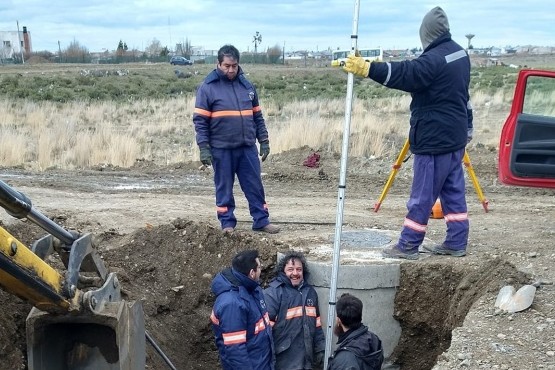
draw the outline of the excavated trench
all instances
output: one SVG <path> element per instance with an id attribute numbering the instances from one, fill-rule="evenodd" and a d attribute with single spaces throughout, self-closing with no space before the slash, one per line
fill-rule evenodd
<path id="1" fill-rule="evenodd" d="M 464 258 L 434 256 L 421 252 L 419 261 L 405 261 L 381 258 L 381 248 L 397 240 L 395 231 L 372 230 L 343 231 L 341 242 L 341 260 L 336 284 L 338 297 L 345 291 L 360 297 L 364 305 L 363 320 L 382 340 L 389 367 L 404 370 L 424 370 L 433 368 L 439 355 L 449 348 L 453 329 L 462 325 L 467 314 L 473 305 L 480 297 L 489 292 L 496 292 L 509 281 L 525 283 L 527 278 L 512 265 L 501 259 L 479 259 L 468 256 Z M 332 281 L 331 257 L 334 252 L 331 244 L 312 247 L 308 258 L 313 282 L 319 294 L 323 325 L 326 329 L 327 310 L 326 303 Z M 424 245 L 432 241 L 426 240 Z"/>
<path id="2" fill-rule="evenodd" d="M 264 268 L 262 279 L 265 285 L 272 276 L 277 254 L 291 247 L 278 241 L 247 233 L 239 233 L 223 237 L 220 230 L 188 220 L 178 219 L 169 224 L 141 229 L 126 235 L 109 232 L 98 235 L 98 245 L 118 247 L 102 249 L 103 257 L 117 274 L 129 300 L 141 300 L 144 307 L 146 328 L 178 369 L 209 370 L 220 368 L 209 320 L 213 299 L 210 293 L 211 277 L 224 268 L 239 250 L 255 248 L 259 250 Z M 437 356 L 450 347 L 452 330 L 462 324 L 473 303 L 488 292 L 496 292 L 511 279 L 511 283 L 525 282 L 527 278 L 510 264 L 500 259 L 433 257 L 404 262 L 371 257 L 380 249 L 373 248 L 369 251 L 348 244 L 361 237 L 363 244 L 369 244 L 367 236 L 356 234 L 354 239 L 344 238 L 347 245 L 342 246 L 338 293 L 349 291 L 364 299 L 365 309 L 362 320 L 381 336 L 394 368 L 417 370 L 431 369 L 437 361 Z M 3 309 L 0 315 L 0 369 L 26 369 L 25 319 L 30 307 L 16 298 L 0 290 L 0 299 Z M 314 285 L 327 285 L 329 277 L 324 276 L 314 266 L 319 263 L 330 270 L 325 258 L 332 250 L 331 245 L 306 248 L 299 242 L 308 257 Z M 168 368 L 156 352 L 147 345 L 147 369 L 163 370 Z M 322 320 L 326 321 L 328 296 L 324 286 L 318 287 Z M 35 235 L 29 235 L 29 225 L 23 225 L 19 230 L 11 225 L 10 230 L 21 240 Z M 392 237 L 380 233 L 375 244 L 387 243 Z M 377 326 L 376 320 L 387 326 Z M 395 271 L 396 276 L 384 271 Z"/>

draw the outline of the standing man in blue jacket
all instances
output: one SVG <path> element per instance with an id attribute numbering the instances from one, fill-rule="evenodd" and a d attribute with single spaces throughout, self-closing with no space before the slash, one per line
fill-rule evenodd
<path id="1" fill-rule="evenodd" d="M 274 346 L 276 355 L 276 370 L 303 370 L 320 368 L 323 364 L 323 360 L 325 348 L 325 339 L 321 324 L 318 297 L 314 287 L 307 282 L 309 273 L 304 255 L 300 252 L 290 251 L 281 258 L 276 267 L 277 276 L 264 291 L 271 323 L 273 327 Z"/>
<path id="2" fill-rule="evenodd" d="M 417 59 L 398 62 L 368 62 L 359 57 L 350 55 L 343 70 L 362 77 L 368 77 L 386 87 L 410 92 L 412 97 L 409 138 L 410 149 L 414 156 L 412 188 L 402 231 L 397 244 L 383 249 L 382 254 L 386 257 L 416 260 L 419 256 L 418 250 L 425 236 L 428 220 L 435 201 L 439 197 L 447 226 L 446 238 L 442 244 L 427 249 L 435 254 L 461 257 L 466 255 L 469 229 L 462 162 L 466 145 L 472 134 L 472 112 L 469 99 L 470 59 L 464 49 L 452 40 L 447 16 L 441 7 L 435 7 L 424 16 L 420 29 L 423 52 Z"/>
<path id="3" fill-rule="evenodd" d="M 261 266 L 258 250 L 247 250 L 239 253 L 232 259 L 232 266 L 217 274 L 212 283 L 211 288 L 216 297 L 215 303 L 210 317 L 223 370 L 274 370 L 275 359 L 272 338 L 272 331 L 263 292 L 259 284 Z"/>
<path id="4" fill-rule="evenodd" d="M 234 181 L 236 176 L 249 204 L 249 210 L 253 220 L 253 230 L 274 234 L 280 232 L 280 228 L 270 223 L 268 209 L 261 177 L 261 166 L 258 154 L 263 162 L 270 153 L 268 133 L 255 88 L 247 79 L 239 65 L 240 52 L 233 45 L 225 45 L 218 50 L 218 65 L 205 79 L 198 89 L 193 117 L 196 134 L 196 140 L 200 150 L 200 160 L 204 166 L 213 166 L 216 192 L 216 201 L 217 215 L 223 231 L 227 233 L 233 232 L 237 222 L 234 212 L 235 208 L 235 200 L 233 194 Z M 260 151 L 257 150 L 256 141 L 260 143 Z"/>

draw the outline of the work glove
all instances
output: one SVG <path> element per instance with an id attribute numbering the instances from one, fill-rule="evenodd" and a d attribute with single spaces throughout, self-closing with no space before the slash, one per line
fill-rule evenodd
<path id="1" fill-rule="evenodd" d="M 343 68 L 344 71 L 348 73 L 352 73 L 355 75 L 362 77 L 368 77 L 370 69 L 370 62 L 363 59 L 365 58 L 355 56 L 351 54 L 348 57 Z"/>
<path id="2" fill-rule="evenodd" d="M 467 144 L 470 143 L 473 137 L 473 128 L 471 127 L 472 128 L 468 128 L 467 133 Z"/>
<path id="3" fill-rule="evenodd" d="M 267 140 L 260 143 L 260 152 L 259 152 L 262 161 L 265 161 L 270 152 L 270 150 L 269 141 Z"/>
<path id="4" fill-rule="evenodd" d="M 314 365 L 320 367 L 320 368 L 323 366 L 324 360 L 325 351 L 320 351 L 320 352 L 316 352 L 314 355 Z"/>
<path id="5" fill-rule="evenodd" d="M 211 166 L 212 164 L 212 158 L 211 151 L 209 146 L 204 146 L 206 147 L 200 147 L 200 159 L 202 164 L 206 166 Z"/>

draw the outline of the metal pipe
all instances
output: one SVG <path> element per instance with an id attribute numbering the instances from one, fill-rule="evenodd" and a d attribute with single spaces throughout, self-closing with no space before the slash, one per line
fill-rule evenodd
<path id="1" fill-rule="evenodd" d="M 169 367 L 169 368 L 173 370 L 177 370 L 176 368 L 171 361 L 165 354 L 157 344 L 148 332 L 149 331 L 145 330 L 145 334 L 146 338 L 148 341 L 154 348 L 163 359 Z"/>

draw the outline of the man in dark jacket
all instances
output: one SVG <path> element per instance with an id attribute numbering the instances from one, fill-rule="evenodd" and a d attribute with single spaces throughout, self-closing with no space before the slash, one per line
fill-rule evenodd
<path id="1" fill-rule="evenodd" d="M 212 291 L 217 297 L 210 317 L 223 370 L 274 370 L 275 359 L 273 348 L 271 327 L 262 289 L 259 284 L 261 268 L 257 250 L 246 250 L 237 254 L 232 261 L 232 268 L 228 268 L 217 275 L 212 282 Z"/>
<path id="2" fill-rule="evenodd" d="M 276 370 L 302 370 L 320 368 L 322 365 L 325 348 L 325 338 L 321 325 L 318 298 L 316 291 L 307 281 L 309 273 L 304 255 L 300 252 L 290 251 L 281 258 L 276 267 L 277 276 L 264 291 L 270 319 L 273 324 L 273 330 L 274 346 L 276 354 Z"/>
<path id="3" fill-rule="evenodd" d="M 338 337 L 337 347 L 335 351 L 328 361 L 328 370 L 380 370 L 384 360 L 383 350 L 381 340 L 364 325 L 362 323 L 362 313 L 363 305 L 361 300 L 356 297 L 349 294 L 343 294 L 336 303 L 336 322 L 334 328 L 334 332 Z"/>
<path id="4" fill-rule="evenodd" d="M 279 227 L 271 224 L 269 220 L 269 213 L 261 177 L 261 169 L 256 142 L 260 142 L 260 155 L 263 162 L 270 153 L 268 133 L 254 86 L 248 81 L 239 65 L 240 53 L 233 45 L 224 45 L 218 52 L 218 66 L 205 79 L 197 91 L 193 120 L 196 132 L 196 140 L 200 150 L 200 159 L 204 166 L 213 166 L 216 192 L 216 211 L 223 231 L 227 233 L 233 232 L 237 222 L 234 215 L 235 201 L 233 194 L 234 181 L 236 176 L 248 202 L 250 213 L 253 219 L 253 230 L 275 234 L 280 231 Z"/>
<path id="5" fill-rule="evenodd" d="M 469 100 L 470 60 L 464 49 L 452 40 L 447 16 L 440 7 L 435 7 L 425 15 L 419 32 L 424 52 L 417 59 L 398 62 L 368 62 L 359 57 L 350 56 L 344 69 L 359 76 L 368 77 L 385 86 L 412 93 L 409 137 L 410 149 L 414 155 L 413 182 L 402 231 L 397 244 L 384 249 L 382 253 L 385 257 L 412 259 L 418 259 L 418 250 L 425 236 L 428 220 L 434 203 L 439 196 L 447 226 L 446 238 L 443 243 L 430 249 L 431 253 L 461 257 L 466 254 L 469 230 L 469 225 L 465 195 L 465 184 L 462 163 L 466 145 L 472 134 L 472 112 Z"/>

